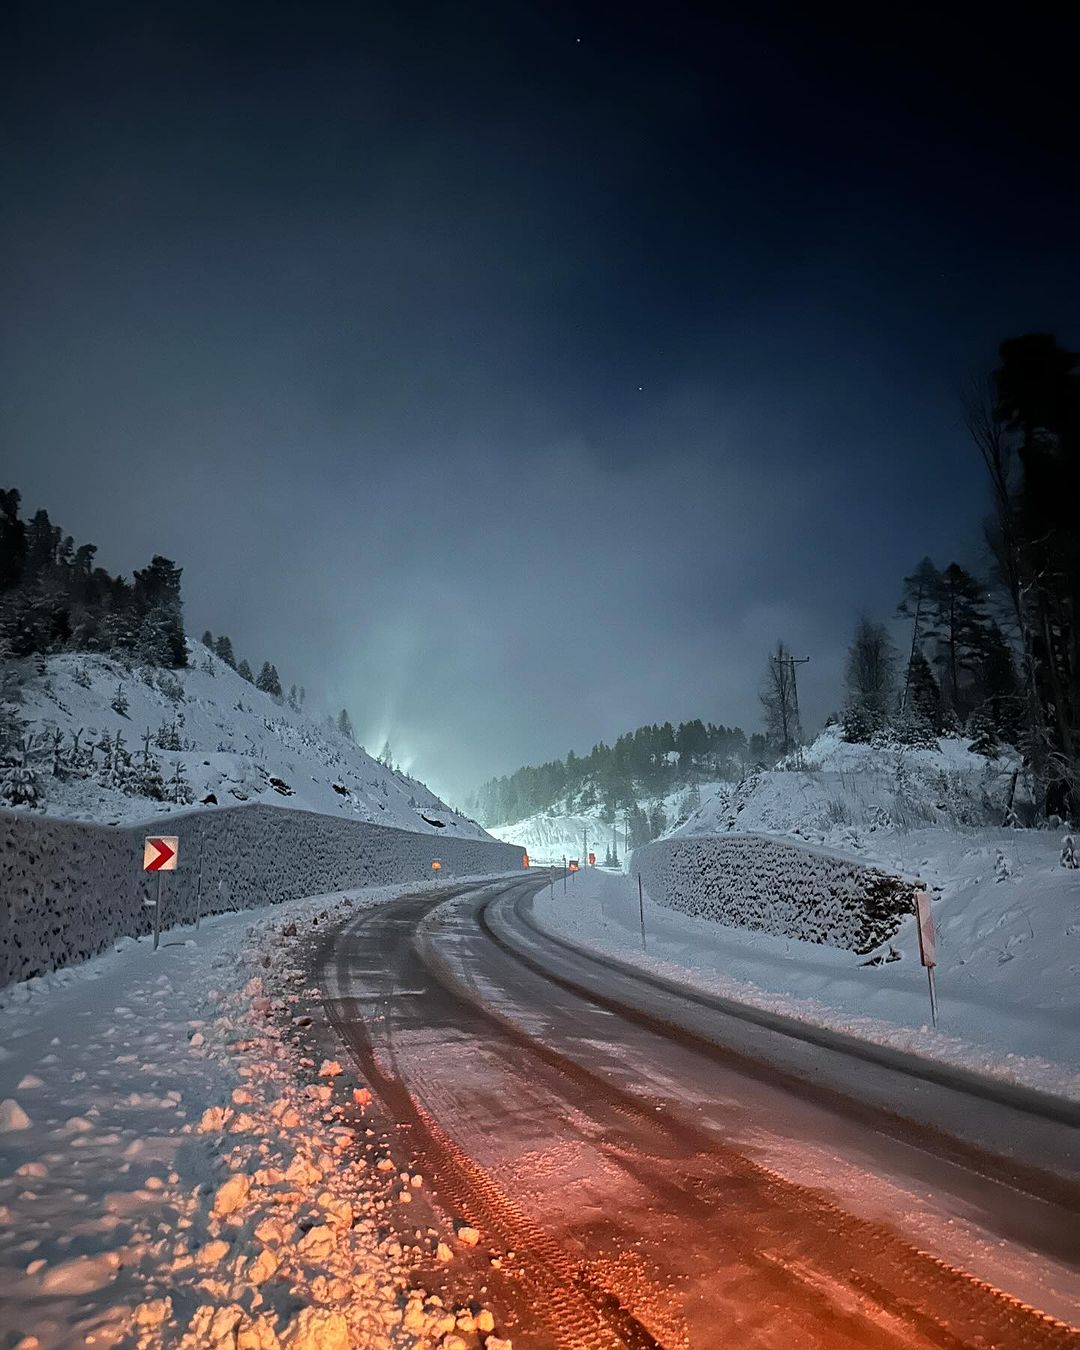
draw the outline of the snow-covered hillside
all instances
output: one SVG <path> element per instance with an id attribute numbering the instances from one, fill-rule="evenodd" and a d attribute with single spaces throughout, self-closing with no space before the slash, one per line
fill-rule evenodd
<path id="1" fill-rule="evenodd" d="M 263 802 L 418 831 L 463 838 L 490 838 L 477 824 L 452 811 L 422 784 L 373 760 L 358 744 L 258 690 L 200 644 L 189 644 L 190 667 L 182 670 L 127 669 L 108 657 L 81 652 L 46 657 L 40 667 L 26 666 L 16 712 L 35 740 L 30 759 L 43 797 L 36 807 L 58 817 L 122 824 L 197 806 Z"/>
<path id="2" fill-rule="evenodd" d="M 642 797 L 637 804 L 648 817 L 660 808 L 665 823 L 660 837 L 676 834 L 755 833 L 789 835 L 848 854 L 877 857 L 883 838 L 929 827 L 964 829 L 1002 824 L 1016 762 L 1008 753 L 994 762 L 970 751 L 968 740 L 942 738 L 938 749 L 874 746 L 844 742 L 837 727 L 828 727 L 811 744 L 774 769 L 754 771 L 740 782 L 717 780 L 679 786 L 663 797 Z M 579 856 L 585 831 L 601 862 L 613 840 L 613 825 L 599 804 L 584 808 L 570 800 L 519 821 L 490 827 L 493 836 L 526 845 L 539 862 Z M 613 824 L 620 863 L 626 851 L 625 813 L 620 810 Z M 1022 788 L 1017 794 L 1017 805 L 1022 807 Z"/>
<path id="3" fill-rule="evenodd" d="M 812 744 L 774 769 L 755 772 L 739 783 L 712 784 L 701 789 L 701 806 L 673 832 L 681 834 L 714 834 L 732 831 L 790 835 L 846 852 L 877 854 L 883 837 L 936 826 L 950 830 L 1002 825 L 1016 763 L 1014 757 L 1003 756 L 994 762 L 970 751 L 967 740 L 942 738 L 937 749 L 876 746 L 844 742 L 835 726 L 824 730 Z"/>
<path id="4" fill-rule="evenodd" d="M 614 822 L 604 820 L 603 808 L 598 804 L 586 809 L 568 809 L 564 802 L 514 823 L 491 826 L 488 832 L 495 837 L 527 847 L 531 858 L 540 863 L 560 863 L 563 857 L 580 858 L 586 834 L 589 851 L 595 852 L 600 863 L 604 862 L 608 849 L 614 845 L 618 861 L 622 862 L 626 851 L 627 837 L 625 814 L 620 810 Z M 647 813 L 657 807 L 661 808 L 668 830 L 686 821 L 697 798 L 687 787 L 683 786 L 665 796 L 643 799 L 640 804 Z M 698 788 L 700 800 L 712 799 L 716 793 L 733 785 L 706 783 Z"/>

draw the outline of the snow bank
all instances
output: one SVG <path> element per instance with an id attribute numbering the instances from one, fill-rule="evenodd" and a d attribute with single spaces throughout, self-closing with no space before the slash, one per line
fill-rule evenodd
<path id="1" fill-rule="evenodd" d="M 1080 908 L 1076 873 L 1066 874 L 1035 847 L 1042 840 L 1011 831 L 1022 847 L 1009 853 L 1009 874 L 996 873 L 984 850 L 965 849 L 956 859 L 957 875 L 937 904 L 939 1030 L 931 1030 L 926 975 L 920 964 L 914 919 L 904 919 L 890 949 L 897 959 L 873 965 L 851 951 L 724 925 L 664 908 L 645 895 L 647 953 L 641 949 L 636 879 L 594 869 L 576 876 L 570 904 L 558 889 L 537 892 L 532 911 L 542 927 L 575 943 L 680 984 L 805 1023 L 1074 1100 L 1080 1100 Z M 926 853 L 925 861 L 940 863 L 943 855 Z"/>
<path id="2" fill-rule="evenodd" d="M 903 917 L 912 912 L 915 886 L 882 870 L 768 837 L 727 835 L 715 837 L 677 837 L 659 840 L 634 851 L 632 864 L 655 903 L 733 927 L 739 927 L 867 953 L 894 935 Z"/>
<path id="3" fill-rule="evenodd" d="M 202 914 L 242 909 L 364 885 L 430 880 L 432 860 L 443 861 L 442 878 L 505 872 L 521 866 L 521 848 L 511 844 L 425 833 L 258 804 L 252 806 L 195 811 L 139 826 L 113 827 L 55 819 L 24 812 L 0 811 L 0 987 L 86 960 L 122 937 L 151 932 L 157 880 L 142 872 L 143 836 L 163 832 L 180 836 L 179 870 L 163 877 L 162 928 L 193 921 L 200 906 Z"/>

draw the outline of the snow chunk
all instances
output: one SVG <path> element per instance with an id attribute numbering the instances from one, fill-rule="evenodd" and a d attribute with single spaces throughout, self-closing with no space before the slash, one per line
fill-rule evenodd
<path id="1" fill-rule="evenodd" d="M 243 1206 L 249 1194 L 251 1185 L 250 1180 L 245 1174 L 239 1173 L 229 1178 L 218 1190 L 214 1198 L 213 1213 L 217 1216 L 224 1216 L 235 1212 Z"/>
<path id="2" fill-rule="evenodd" d="M 61 1263 L 49 1270 L 42 1276 L 41 1287 L 45 1292 L 74 1295 L 90 1293 L 105 1287 L 114 1277 L 119 1264 L 119 1258 L 115 1252 L 108 1252 L 95 1256 L 80 1256 Z"/>
<path id="3" fill-rule="evenodd" d="M 15 1099 L 9 1098 L 0 1102 L 0 1133 L 6 1133 L 24 1130 L 31 1126 L 31 1119 Z"/>

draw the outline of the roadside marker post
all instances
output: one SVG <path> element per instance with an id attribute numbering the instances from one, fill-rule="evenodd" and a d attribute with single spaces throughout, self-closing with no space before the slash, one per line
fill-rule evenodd
<path id="1" fill-rule="evenodd" d="M 199 865 L 197 891 L 196 926 L 196 930 L 199 931 L 201 918 L 201 895 L 203 880 L 203 866 L 205 842 L 200 841 Z"/>
<path id="2" fill-rule="evenodd" d="M 638 875 L 639 907 L 640 927 L 643 952 L 646 952 L 646 940 L 644 914 L 643 895 L 643 886 L 640 871 Z"/>
<path id="3" fill-rule="evenodd" d="M 179 838 L 175 836 L 147 836 L 144 840 L 143 871 L 157 873 L 157 892 L 155 901 L 145 903 L 154 909 L 154 950 L 158 950 L 160 937 L 162 898 L 162 873 L 177 870 L 179 847 Z"/>
<path id="4" fill-rule="evenodd" d="M 928 977 L 932 1024 L 936 1029 L 937 1023 L 937 1003 L 934 971 L 936 964 L 936 934 L 929 893 L 924 890 L 918 890 L 915 894 L 915 904 L 921 963 L 926 968 Z"/>
<path id="5" fill-rule="evenodd" d="M 434 874 L 434 879 L 436 883 L 440 880 L 439 874 L 443 867 L 442 862 L 437 859 L 432 861 L 431 865 L 431 869 Z"/>

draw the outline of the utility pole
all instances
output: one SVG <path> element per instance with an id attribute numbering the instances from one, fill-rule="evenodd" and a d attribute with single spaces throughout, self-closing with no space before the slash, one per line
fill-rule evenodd
<path id="1" fill-rule="evenodd" d="M 810 658 L 795 658 L 790 655 L 780 657 L 770 655 L 770 662 L 777 666 L 783 666 L 789 669 L 791 684 L 791 702 L 794 727 L 789 731 L 788 738 L 792 745 L 784 746 L 785 752 L 801 739 L 801 722 L 798 701 L 796 670 L 797 665 L 809 663 Z"/>
<path id="2" fill-rule="evenodd" d="M 588 865 L 588 848 L 587 844 L 588 832 L 587 834 L 587 827 L 583 832 L 583 844 L 582 867 L 587 869 Z"/>

